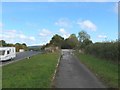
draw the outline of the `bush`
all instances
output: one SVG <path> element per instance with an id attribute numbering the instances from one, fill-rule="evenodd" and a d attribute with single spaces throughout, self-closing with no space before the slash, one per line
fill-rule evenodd
<path id="1" fill-rule="evenodd" d="M 103 58 L 110 60 L 112 60 L 116 62 L 118 59 L 118 42 L 103 42 L 101 43 L 97 43 L 91 44 L 87 46 L 86 45 L 85 51 L 86 53 L 91 54 L 98 57 Z"/>

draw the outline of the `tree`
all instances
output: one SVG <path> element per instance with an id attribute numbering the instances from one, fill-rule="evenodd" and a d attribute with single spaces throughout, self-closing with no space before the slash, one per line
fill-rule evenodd
<path id="1" fill-rule="evenodd" d="M 67 39 L 66 38 L 62 44 L 62 47 L 60 48 L 65 49 L 72 49 L 77 47 L 78 45 L 78 40 L 75 34 L 71 34 Z"/>
<path id="2" fill-rule="evenodd" d="M 64 40 L 64 38 L 60 36 L 57 34 L 53 36 L 50 42 L 50 46 L 51 45 L 57 46 L 61 48 L 61 46 Z"/>
<path id="3" fill-rule="evenodd" d="M 20 43 L 16 43 L 15 45 L 17 53 L 18 51 L 19 53 L 19 49 L 22 49 L 22 47 Z"/>
<path id="4" fill-rule="evenodd" d="M 86 32 L 82 30 L 82 31 L 78 33 L 78 37 L 80 44 L 79 43 L 79 48 L 84 49 L 85 49 L 86 46 L 92 43 L 91 39 L 90 41 L 90 35 L 86 33 L 88 32 Z"/>
<path id="5" fill-rule="evenodd" d="M 78 33 L 78 38 L 80 42 L 82 42 L 87 39 L 89 40 L 90 39 L 90 35 L 88 34 L 86 33 L 88 32 L 86 32 L 82 30 L 82 31 Z"/>
<path id="6" fill-rule="evenodd" d="M 92 44 L 92 41 L 88 39 L 86 39 L 82 42 L 81 47 L 82 48 L 84 48 L 88 45 Z"/>
<path id="7" fill-rule="evenodd" d="M 67 40 L 66 38 L 62 44 L 61 48 L 64 49 L 71 49 L 72 47 L 73 46 L 69 43 L 71 43 L 68 37 Z"/>
<path id="8" fill-rule="evenodd" d="M 22 45 L 27 46 L 25 43 L 22 43 Z"/>
<path id="9" fill-rule="evenodd" d="M 78 47 L 79 42 L 78 39 L 75 34 L 71 34 L 69 38 L 72 46 L 72 48 L 74 48 Z"/>
<path id="10" fill-rule="evenodd" d="M 10 47 L 14 47 L 15 45 L 11 43 L 7 43 L 7 46 Z"/>
<path id="11" fill-rule="evenodd" d="M 7 46 L 7 43 L 3 40 L 0 41 L 0 46 Z"/>
<path id="12" fill-rule="evenodd" d="M 21 44 L 20 43 L 16 43 L 15 45 L 17 53 L 19 50 L 20 49 L 28 50 L 28 48 L 26 44 L 25 43 Z"/>
<path id="13" fill-rule="evenodd" d="M 27 50 L 28 50 L 28 48 L 26 44 L 24 42 L 22 45 L 21 43 L 22 49 Z"/>

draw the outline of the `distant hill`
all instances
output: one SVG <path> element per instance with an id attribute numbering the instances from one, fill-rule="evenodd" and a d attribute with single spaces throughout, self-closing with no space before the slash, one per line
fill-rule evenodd
<path id="1" fill-rule="evenodd" d="M 41 48 L 43 46 L 41 45 L 38 45 L 34 46 L 28 46 L 28 48 Z"/>
<path id="2" fill-rule="evenodd" d="M 43 45 L 37 45 L 35 46 L 28 46 L 28 48 L 29 50 L 40 51 L 42 46 Z"/>

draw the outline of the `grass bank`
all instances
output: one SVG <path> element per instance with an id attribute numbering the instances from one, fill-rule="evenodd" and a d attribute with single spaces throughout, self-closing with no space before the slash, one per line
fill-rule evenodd
<path id="1" fill-rule="evenodd" d="M 118 65 L 113 63 L 106 60 L 102 60 L 93 56 L 84 54 L 81 54 L 77 52 L 75 52 L 76 56 L 80 59 L 80 61 L 88 67 L 91 71 L 95 73 L 96 76 L 102 80 L 104 84 L 105 84 L 109 87 L 116 88 L 118 88 Z"/>
<path id="2" fill-rule="evenodd" d="M 29 59 L 26 60 L 26 59 L 20 61 L 4 66 L 3 65 L 2 72 L 3 70 L 2 75 L 3 73 L 2 78 L 2 87 L 5 88 L 50 88 L 51 86 L 51 80 L 54 73 L 54 72 L 57 62 L 59 55 L 59 53 L 49 53 L 45 54 L 39 54 L 34 56 Z"/>

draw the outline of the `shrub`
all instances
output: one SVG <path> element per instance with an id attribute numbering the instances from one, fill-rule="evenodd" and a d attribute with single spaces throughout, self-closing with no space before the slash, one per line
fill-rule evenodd
<path id="1" fill-rule="evenodd" d="M 97 43 L 91 44 L 87 46 L 86 45 L 85 51 L 86 53 L 91 54 L 98 57 L 103 58 L 110 60 L 112 60 L 116 62 L 118 59 L 118 52 L 119 54 L 118 49 L 118 42 L 104 42 L 100 43 Z"/>

